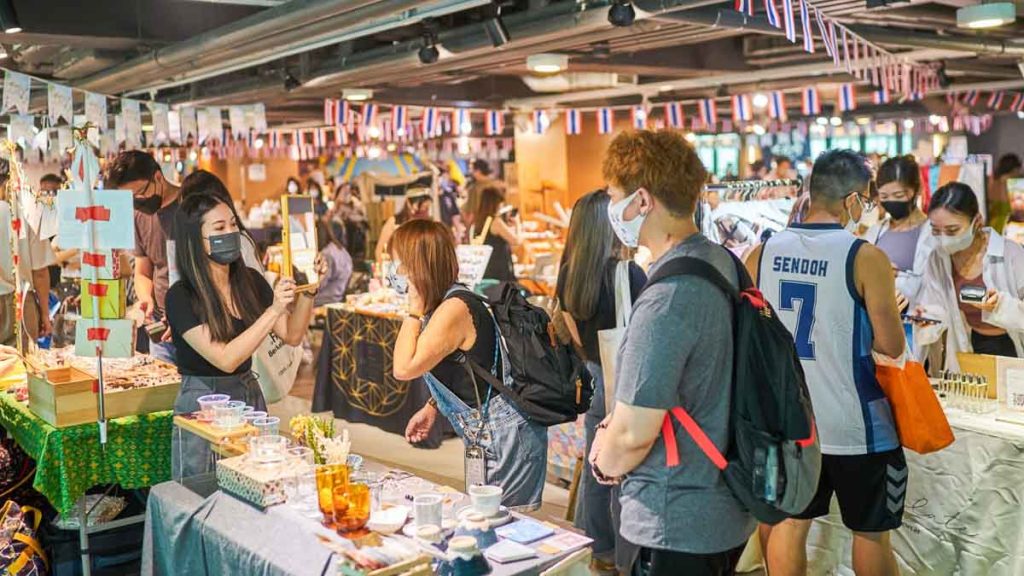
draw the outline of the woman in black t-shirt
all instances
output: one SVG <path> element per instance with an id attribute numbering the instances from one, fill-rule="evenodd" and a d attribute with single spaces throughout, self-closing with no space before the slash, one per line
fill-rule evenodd
<path id="1" fill-rule="evenodd" d="M 506 376 L 505 351 L 500 347 L 496 323 L 483 299 L 457 283 L 458 269 L 454 240 L 449 228 L 440 222 L 413 220 L 398 228 L 390 245 L 391 264 L 388 275 L 397 292 L 409 294 L 409 314 L 402 324 L 394 347 L 393 372 L 396 379 L 409 380 L 422 377 L 431 391 L 431 400 L 412 417 L 406 428 L 406 438 L 413 443 L 425 440 L 439 413 L 447 418 L 467 446 L 466 485 L 489 484 L 502 487 L 502 503 L 510 508 L 526 510 L 539 508 L 545 480 L 547 440 L 547 428 L 527 420 L 512 403 L 486 382 L 469 372 L 464 357 L 499 378 Z"/>
<path id="2" fill-rule="evenodd" d="M 180 278 L 168 291 L 166 300 L 167 318 L 177 352 L 182 383 L 174 408 L 176 414 L 191 413 L 198 409 L 197 399 L 205 394 L 222 393 L 260 409 L 266 409 L 263 395 L 251 372 L 251 356 L 271 331 L 291 346 L 300 344 L 312 313 L 313 294 L 307 292 L 297 298 L 293 279 L 281 279 L 273 290 L 260 274 L 245 265 L 241 258 L 241 241 L 238 223 L 231 208 L 215 195 L 197 194 L 184 199 L 175 220 L 175 252 Z M 172 437 L 172 472 L 175 478 L 194 475 L 209 471 L 209 444 L 193 435 L 183 434 Z M 294 308 L 289 315 L 288 308 L 294 301 Z"/>
<path id="3" fill-rule="evenodd" d="M 616 328 L 615 273 L 623 248 L 613 232 L 607 213 L 610 198 L 604 190 L 597 190 L 580 198 L 574 206 L 556 290 L 566 321 L 575 342 L 582 350 L 587 369 L 594 378 L 594 398 L 584 419 L 587 454 L 592 446 L 597 426 L 606 416 L 604 383 L 597 331 Z M 587 462 L 582 476 L 574 524 L 594 540 L 594 556 L 597 561 L 610 563 L 614 559 L 621 568 L 630 566 L 629 544 L 618 535 L 618 507 L 611 488 L 597 483 Z M 646 281 L 646 276 L 637 264 L 629 261 L 628 265 L 631 302 L 635 300 Z"/>

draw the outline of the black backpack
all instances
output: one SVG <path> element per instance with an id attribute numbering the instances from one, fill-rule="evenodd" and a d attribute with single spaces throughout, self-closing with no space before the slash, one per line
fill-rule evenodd
<path id="1" fill-rule="evenodd" d="M 556 337 L 548 313 L 543 309 L 528 302 L 514 283 L 504 283 L 498 296 L 489 302 L 506 353 L 505 357 L 511 370 L 511 380 L 509 384 L 492 375 L 489 370 L 466 357 L 466 367 L 500 392 L 529 420 L 540 425 L 551 426 L 574 421 L 589 409 L 593 393 L 593 380 L 582 362 L 570 345 L 561 344 Z M 473 294 L 483 301 L 488 302 L 483 297 Z"/>
<path id="2" fill-rule="evenodd" d="M 684 409 L 677 407 L 666 413 L 662 428 L 669 467 L 679 465 L 679 458 L 672 418 L 676 418 L 701 449 L 723 473 L 724 478 L 731 491 L 759 521 L 772 524 L 803 512 L 816 494 L 821 466 L 821 456 L 810 398 L 792 335 L 754 285 L 741 261 L 729 252 L 735 263 L 741 290 L 737 290 L 709 261 L 686 257 L 674 259 L 662 265 L 648 281 L 645 288 L 673 275 L 694 275 L 709 281 L 728 296 L 734 306 L 734 356 L 729 449 L 724 456 Z"/>

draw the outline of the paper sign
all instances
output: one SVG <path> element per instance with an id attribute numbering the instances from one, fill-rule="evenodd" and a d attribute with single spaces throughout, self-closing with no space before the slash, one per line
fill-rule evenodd
<path id="1" fill-rule="evenodd" d="M 266 180 L 266 165 L 262 164 L 249 164 L 247 168 L 248 176 L 248 180 L 254 182 L 262 182 Z"/>
<path id="2" fill-rule="evenodd" d="M 459 266 L 459 282 L 465 285 L 471 289 L 482 281 L 494 247 L 487 245 L 458 245 L 456 249 Z"/>
<path id="3" fill-rule="evenodd" d="M 134 321 L 129 319 L 107 320 L 101 320 L 97 328 L 92 320 L 81 319 L 76 322 L 75 337 L 75 355 L 85 357 L 96 357 L 97 346 L 102 346 L 102 355 L 107 358 L 129 358 L 133 356 L 136 331 Z"/>
<path id="4" fill-rule="evenodd" d="M 1006 386 L 1006 400 L 1007 408 L 1013 411 L 1020 412 L 1024 412 L 1024 369 L 1015 368 L 1006 370 L 1005 380 Z"/>
<path id="5" fill-rule="evenodd" d="M 77 248 L 82 249 L 90 248 L 88 234 L 91 226 L 95 226 L 96 233 L 94 250 L 123 249 L 135 250 L 135 242 L 133 198 L 130 190 L 93 190 L 91 202 L 87 190 L 61 190 L 58 194 L 59 234 L 57 244 L 65 249 Z"/>

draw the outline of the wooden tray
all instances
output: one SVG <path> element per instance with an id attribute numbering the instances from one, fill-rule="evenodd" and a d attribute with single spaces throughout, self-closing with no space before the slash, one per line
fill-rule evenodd
<path id="1" fill-rule="evenodd" d="M 74 367 L 65 366 L 50 369 L 30 370 L 28 375 L 29 409 L 40 418 L 56 427 L 65 427 L 96 421 L 98 417 L 96 390 L 97 380 L 93 375 Z M 107 390 L 104 395 L 106 417 L 109 419 L 161 411 L 172 409 L 180 387 L 180 381 L 161 385 L 134 389 L 113 391 Z"/>
<path id="2" fill-rule="evenodd" d="M 257 433 L 256 427 L 246 424 L 231 430 L 225 430 L 214 426 L 209 422 L 199 421 L 191 415 L 176 415 L 173 419 L 174 425 L 184 430 L 202 438 L 211 444 L 211 448 L 221 456 L 230 457 L 244 454 L 248 452 L 247 438 Z"/>

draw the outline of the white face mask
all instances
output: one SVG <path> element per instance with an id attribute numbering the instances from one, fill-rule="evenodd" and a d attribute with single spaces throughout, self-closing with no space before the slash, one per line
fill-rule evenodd
<path id="1" fill-rule="evenodd" d="M 974 229 L 971 227 L 956 236 L 949 236 L 941 235 L 936 237 L 938 244 L 938 249 L 944 253 L 951 256 L 956 253 L 963 251 L 970 247 L 974 239 Z"/>
<path id="2" fill-rule="evenodd" d="M 608 207 L 608 216 L 613 229 L 616 235 L 623 244 L 629 248 L 637 248 L 639 245 L 639 239 L 640 231 L 647 215 L 641 214 L 632 220 L 628 221 L 624 220 L 624 212 L 638 194 L 639 190 L 629 196 L 617 202 L 610 203 Z"/>
<path id="3" fill-rule="evenodd" d="M 849 208 L 846 209 L 848 218 L 848 221 L 844 228 L 851 233 L 855 235 L 859 233 L 861 226 L 869 228 L 875 225 L 879 220 L 876 206 L 866 207 L 859 194 L 854 194 L 856 202 L 860 205 L 861 211 L 861 216 L 859 220 L 854 219 Z"/>
<path id="4" fill-rule="evenodd" d="M 409 282 L 407 276 L 398 272 L 400 265 L 400 261 L 391 261 L 386 264 L 385 271 L 386 278 L 390 286 L 399 295 L 404 295 L 408 294 L 409 286 Z"/>

